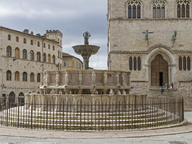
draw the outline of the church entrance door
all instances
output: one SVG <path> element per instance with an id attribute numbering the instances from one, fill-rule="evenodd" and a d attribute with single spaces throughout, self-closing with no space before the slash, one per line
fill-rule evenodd
<path id="1" fill-rule="evenodd" d="M 154 86 L 162 86 L 163 82 L 166 83 L 168 83 L 168 65 L 167 61 L 163 59 L 162 55 L 158 54 L 155 58 L 151 63 L 151 85 Z"/>

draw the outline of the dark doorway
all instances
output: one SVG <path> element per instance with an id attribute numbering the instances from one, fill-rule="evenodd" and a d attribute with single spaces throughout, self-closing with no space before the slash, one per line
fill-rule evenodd
<path id="1" fill-rule="evenodd" d="M 163 84 L 163 72 L 159 72 L 159 85 L 162 86 Z"/>
<path id="2" fill-rule="evenodd" d="M 165 59 L 161 56 L 163 55 L 158 54 L 155 58 L 151 63 L 151 85 L 154 86 L 162 86 L 162 82 L 167 83 L 169 83 L 168 78 L 168 64 L 166 60 L 163 60 Z"/>

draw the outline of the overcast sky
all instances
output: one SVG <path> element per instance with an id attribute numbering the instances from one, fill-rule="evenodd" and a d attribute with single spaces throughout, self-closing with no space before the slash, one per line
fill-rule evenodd
<path id="1" fill-rule="evenodd" d="M 34 34 L 39 33 L 43 35 L 47 30 L 60 30 L 63 34 L 63 52 L 65 52 L 76 56 L 82 60 L 81 56 L 76 55 L 71 47 L 75 45 L 83 44 L 84 42 L 82 35 L 83 31 L 88 31 L 92 34 L 89 40 L 89 44 L 101 46 L 98 53 L 90 58 L 90 67 L 97 69 L 107 69 L 107 16 L 106 18 L 107 10 L 107 0 L 0 0 L 0 25 L 12 29 L 22 31 L 25 29 L 29 29 L 29 31 L 33 31 Z"/>

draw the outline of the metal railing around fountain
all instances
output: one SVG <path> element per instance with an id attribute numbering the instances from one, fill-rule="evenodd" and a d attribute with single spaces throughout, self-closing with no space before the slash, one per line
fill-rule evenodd
<path id="1" fill-rule="evenodd" d="M 174 124 L 180 124 L 184 119 L 184 107 L 183 98 L 177 99 L 156 99 L 150 100 L 144 104 L 137 104 L 118 102 L 114 104 L 102 103 L 95 103 L 85 104 L 81 102 L 76 104 L 62 102 L 56 105 L 48 102 L 48 101 L 44 104 L 36 104 L 32 102 L 29 108 L 26 109 L 28 103 L 24 103 L 18 99 L 0 99 L 0 125 L 7 126 L 23 128 L 40 129 L 53 130 L 76 131 L 84 131 L 107 130 L 116 130 L 139 129 L 154 128 L 159 127 L 166 126 Z M 47 109 L 41 110 L 44 105 Z M 55 110 L 57 106 L 57 112 Z M 73 108 L 76 108 L 75 112 Z"/>

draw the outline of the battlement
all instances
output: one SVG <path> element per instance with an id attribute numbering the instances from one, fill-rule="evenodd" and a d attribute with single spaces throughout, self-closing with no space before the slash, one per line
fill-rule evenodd
<path id="1" fill-rule="evenodd" d="M 46 30 L 46 34 L 59 34 L 61 38 L 62 36 L 63 38 L 63 34 L 58 30 Z"/>

